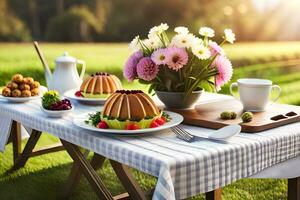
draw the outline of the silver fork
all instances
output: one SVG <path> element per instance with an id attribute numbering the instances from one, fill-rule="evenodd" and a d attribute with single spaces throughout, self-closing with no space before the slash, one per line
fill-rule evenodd
<path id="1" fill-rule="evenodd" d="M 192 142 L 194 140 L 195 136 L 192 135 L 181 127 L 180 125 L 176 125 L 178 126 L 171 127 L 171 129 L 179 139 L 181 139 L 187 142 Z"/>

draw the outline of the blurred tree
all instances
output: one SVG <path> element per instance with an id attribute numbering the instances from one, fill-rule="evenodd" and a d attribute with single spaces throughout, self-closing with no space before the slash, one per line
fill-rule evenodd
<path id="1" fill-rule="evenodd" d="M 84 6 L 74 6 L 64 13 L 63 14 L 53 18 L 50 22 L 47 28 L 47 32 L 46 38 L 51 41 L 92 41 L 92 37 L 93 33 L 98 33 L 101 31 L 101 27 L 95 17 L 91 12 L 88 7 Z"/>
<path id="2" fill-rule="evenodd" d="M 40 38 L 41 34 L 41 31 L 39 18 L 39 14 L 38 9 L 39 11 L 37 0 L 26 0 L 28 1 L 28 5 L 30 20 L 31 27 L 32 33 L 34 37 Z"/>
<path id="3" fill-rule="evenodd" d="M 21 20 L 14 15 L 13 14 L 9 8 L 6 0 L 0 0 L 0 25 L 1 23 L 0 30 L 0 41 L 26 41 L 30 39 L 30 35 L 29 31 Z"/>

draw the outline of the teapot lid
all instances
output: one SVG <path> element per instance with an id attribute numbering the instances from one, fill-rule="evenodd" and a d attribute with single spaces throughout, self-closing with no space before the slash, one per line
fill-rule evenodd
<path id="1" fill-rule="evenodd" d="M 76 62 L 76 58 L 69 56 L 68 52 L 64 52 L 64 54 L 56 59 L 55 62 L 65 62 L 72 63 Z"/>

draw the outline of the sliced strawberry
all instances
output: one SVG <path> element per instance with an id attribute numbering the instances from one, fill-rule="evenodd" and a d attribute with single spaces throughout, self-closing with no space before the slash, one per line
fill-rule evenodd
<path id="1" fill-rule="evenodd" d="M 166 123 L 168 120 L 165 116 L 161 116 L 161 117 Z"/>
<path id="2" fill-rule="evenodd" d="M 83 97 L 82 93 L 80 92 L 82 91 L 77 91 L 76 93 L 75 91 L 75 96 L 79 97 Z"/>
<path id="3" fill-rule="evenodd" d="M 161 118 L 157 118 L 155 121 L 157 124 L 162 125 L 166 123 L 164 122 L 166 122 L 164 118 L 160 117 Z"/>
<path id="4" fill-rule="evenodd" d="M 155 128 L 161 126 L 155 121 L 157 120 L 155 120 L 151 122 L 150 127 L 151 128 Z"/>
<path id="5" fill-rule="evenodd" d="M 108 127 L 107 123 L 104 121 L 102 121 L 98 123 L 97 128 L 103 129 L 107 129 Z"/>
<path id="6" fill-rule="evenodd" d="M 136 130 L 141 128 L 136 124 L 128 124 L 126 128 L 126 130 Z"/>

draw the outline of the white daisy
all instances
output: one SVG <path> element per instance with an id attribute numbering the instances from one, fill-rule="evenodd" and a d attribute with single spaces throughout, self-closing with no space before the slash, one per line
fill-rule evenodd
<path id="1" fill-rule="evenodd" d="M 193 45 L 199 45 L 203 44 L 203 40 L 195 36 L 194 35 L 193 41 Z"/>
<path id="2" fill-rule="evenodd" d="M 224 37 L 226 41 L 232 44 L 236 40 L 235 35 L 231 29 L 226 29 L 224 30 L 225 36 Z"/>
<path id="3" fill-rule="evenodd" d="M 215 33 L 216 32 L 212 29 L 208 27 L 201 27 L 199 30 L 199 34 L 206 37 L 214 37 Z"/>
<path id="4" fill-rule="evenodd" d="M 207 59 L 211 56 L 211 53 L 209 49 L 203 45 L 202 44 L 200 45 L 195 45 L 192 47 L 192 51 L 195 56 L 202 60 Z"/>
<path id="5" fill-rule="evenodd" d="M 151 38 L 156 36 L 167 30 L 169 27 L 166 23 L 162 23 L 158 26 L 155 26 L 150 29 L 148 36 L 148 38 Z"/>
<path id="6" fill-rule="evenodd" d="M 133 52 L 140 50 L 141 46 L 140 48 L 139 40 L 139 36 L 137 36 L 130 42 L 129 47 L 130 51 Z"/>
<path id="7" fill-rule="evenodd" d="M 171 45 L 174 46 L 181 48 L 188 48 L 192 46 L 193 45 L 194 37 L 192 34 L 178 34 L 174 36 L 171 41 Z"/>
<path id="8" fill-rule="evenodd" d="M 156 36 L 157 37 L 153 37 L 143 40 L 143 42 L 147 47 L 151 47 L 150 48 L 155 50 L 162 47 L 163 46 L 159 38 Z"/>
<path id="9" fill-rule="evenodd" d="M 188 28 L 187 28 L 183 26 L 179 26 L 175 28 L 174 31 L 179 34 L 188 34 L 189 32 Z"/>

